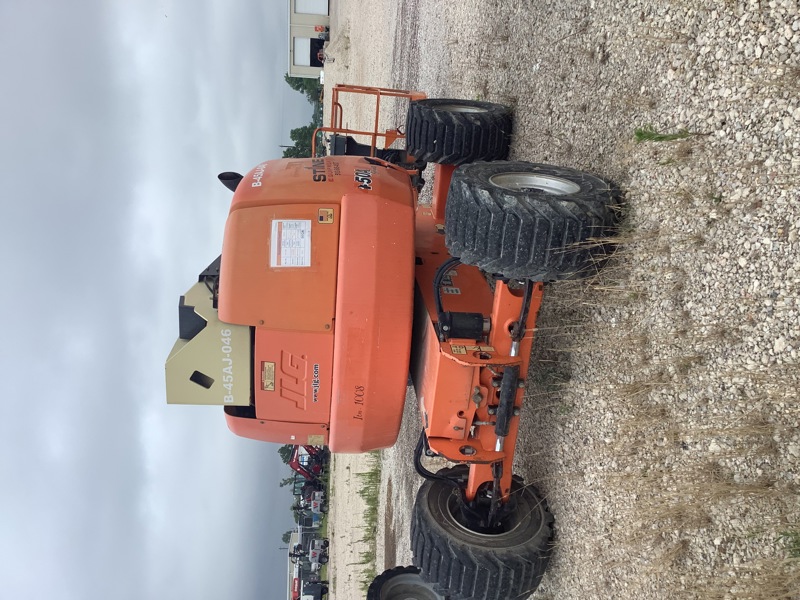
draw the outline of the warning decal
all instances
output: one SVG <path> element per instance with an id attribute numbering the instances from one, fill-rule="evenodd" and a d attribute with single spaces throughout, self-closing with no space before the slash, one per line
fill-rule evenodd
<path id="1" fill-rule="evenodd" d="M 493 346 L 483 345 L 459 345 L 451 344 L 451 351 L 453 355 L 458 354 L 465 355 L 468 351 L 473 352 L 481 351 L 479 352 L 495 352 L 495 348 Z"/>
<path id="2" fill-rule="evenodd" d="M 270 244 L 270 267 L 311 267 L 311 220 L 272 220 L 272 232 Z"/>

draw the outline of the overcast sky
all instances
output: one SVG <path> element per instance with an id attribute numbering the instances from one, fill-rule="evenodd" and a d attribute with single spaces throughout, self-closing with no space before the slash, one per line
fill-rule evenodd
<path id="1" fill-rule="evenodd" d="M 283 0 L 0 0 L 0 167 L 3 212 L 0 218 L 3 398 L 0 425 L 0 597 L 12 599 L 285 599 L 286 557 L 279 535 L 292 525 L 289 492 L 276 484 L 289 473 L 272 445 L 239 439 L 227 430 L 221 408 L 165 405 L 163 363 L 177 335 L 177 301 L 218 253 L 231 194 L 215 178 L 221 170 L 247 171 L 262 160 L 279 156 L 292 128 L 309 123 L 311 106 L 282 81 L 287 68 L 287 3 Z"/>

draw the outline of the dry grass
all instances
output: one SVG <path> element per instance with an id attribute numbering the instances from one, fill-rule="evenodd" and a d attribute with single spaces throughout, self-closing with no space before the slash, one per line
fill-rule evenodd
<path id="1" fill-rule="evenodd" d="M 793 558 L 785 559 L 759 560 L 733 568 L 718 579 L 711 581 L 699 581 L 688 586 L 687 591 L 695 598 L 701 598 L 709 600 L 733 600 L 737 599 L 758 600 L 797 600 L 800 596 L 800 560 Z"/>
<path id="2" fill-rule="evenodd" d="M 635 190 L 697 217 L 697 230 L 680 231 L 671 222 L 639 222 L 636 214 L 623 221 L 614 240 L 597 239 L 590 242 L 611 249 L 611 256 L 592 278 L 558 283 L 549 294 L 543 310 L 557 314 L 562 324 L 537 330 L 538 343 L 547 346 L 545 367 L 553 372 L 547 383 L 527 395 L 571 443 L 583 444 L 590 459 L 573 472 L 554 473 L 550 488 L 590 487 L 614 519 L 582 524 L 582 556 L 612 581 L 628 582 L 633 572 L 649 573 L 640 597 L 652 597 L 653 591 L 675 590 L 675 597 L 735 599 L 799 598 L 800 496 L 788 444 L 797 442 L 796 430 L 800 414 L 800 365 L 765 365 L 728 359 L 752 340 L 748 322 L 715 319 L 712 311 L 699 316 L 685 300 L 701 254 L 716 252 L 714 239 L 703 226 L 711 219 L 723 220 L 742 207 L 726 200 L 710 176 L 702 185 L 687 184 L 667 190 Z M 706 142 L 696 137 L 665 145 L 679 161 L 696 161 Z M 574 423 L 602 412 L 604 433 L 584 438 Z M 582 375 L 587 365 L 600 364 L 602 368 L 592 372 L 591 395 L 582 381 L 570 380 L 570 363 L 582 365 L 574 371 Z M 542 450 L 557 457 L 557 450 Z"/>
<path id="3" fill-rule="evenodd" d="M 600 385 L 607 400 L 604 413 L 614 416 L 605 442 L 590 445 L 594 461 L 615 461 L 618 471 L 561 473 L 554 485 L 599 481 L 604 494 L 613 500 L 622 514 L 587 542 L 583 552 L 600 562 L 602 571 L 623 580 L 631 567 L 649 573 L 651 589 L 680 590 L 676 597 L 765 600 L 769 598 L 800 600 L 800 569 L 794 548 L 800 548 L 797 520 L 800 515 L 800 495 L 790 476 L 775 467 L 783 461 L 800 415 L 798 365 L 783 365 L 779 373 L 774 366 L 746 365 L 727 370 L 714 361 L 721 348 L 738 345 L 747 339 L 746 325 L 721 321 L 699 324 L 680 301 L 664 304 L 664 298 L 680 298 L 682 282 L 689 277 L 683 265 L 670 262 L 674 252 L 692 252 L 708 243 L 702 233 L 671 231 L 663 225 L 635 232 L 623 223 L 612 256 L 602 271 L 587 279 L 561 283 L 548 300 L 552 309 L 568 316 L 565 325 L 539 330 L 556 360 L 592 361 L 592 356 L 613 356 L 623 346 L 616 374 Z M 539 409 L 549 411 L 557 418 L 563 405 L 571 407 L 565 423 L 581 418 L 584 400 L 575 393 L 575 384 L 567 377 L 531 394 Z M 693 211 L 721 210 L 708 191 L 685 191 L 675 199 Z M 636 306 L 657 301 L 668 308 L 656 328 Z M 591 322 L 594 307 L 603 307 L 604 319 L 614 316 L 614 324 Z M 731 556 L 748 546 L 747 563 L 739 553 L 735 564 Z M 740 522 L 733 524 L 727 519 L 740 511 Z M 612 542 L 613 556 L 606 550 Z"/>

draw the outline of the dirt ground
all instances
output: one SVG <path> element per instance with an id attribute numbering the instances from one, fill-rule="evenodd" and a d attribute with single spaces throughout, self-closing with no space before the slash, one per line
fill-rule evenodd
<path id="1" fill-rule="evenodd" d="M 557 549 L 536 599 L 797 598 L 800 587 L 800 411 L 798 407 L 800 324 L 800 14 L 796 1 L 678 0 L 403 0 L 332 0 L 332 34 L 325 86 L 340 82 L 422 89 L 430 96 L 498 101 L 515 107 L 515 127 L 511 158 L 581 168 L 615 181 L 625 192 L 626 213 L 617 254 L 606 269 L 589 280 L 548 286 L 539 322 L 517 455 L 517 471 L 544 493 L 556 518 Z M 409 461 L 420 427 L 412 397 L 397 446 L 384 452 L 377 569 L 411 562 L 407 523 L 418 482 Z M 332 572 L 334 598 L 362 598 L 350 545 L 363 537 L 349 495 L 340 493 L 341 463 L 336 457 Z M 366 125 L 372 109 L 356 105 L 344 107 L 348 125 Z M 635 141 L 635 130 L 677 134 L 673 141 Z M 402 110 L 387 105 L 383 120 L 402 125 Z"/>
<path id="2" fill-rule="evenodd" d="M 375 533 L 364 529 L 364 515 L 367 509 L 363 499 L 359 493 L 364 484 L 357 474 L 369 471 L 371 464 L 368 455 L 351 455 L 339 454 L 332 457 L 331 479 L 332 483 L 328 517 L 328 537 L 331 543 L 331 556 L 328 572 L 332 599 L 339 598 L 363 598 L 362 585 L 366 568 L 363 557 L 370 549 L 369 539 L 374 538 Z"/>

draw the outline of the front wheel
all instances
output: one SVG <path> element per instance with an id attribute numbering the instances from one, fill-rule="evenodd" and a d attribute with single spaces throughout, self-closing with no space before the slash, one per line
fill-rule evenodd
<path id="1" fill-rule="evenodd" d="M 409 566 L 407 567 L 398 567 L 385 571 L 374 579 L 367 592 L 367 600 L 445 600 L 443 596 L 434 591 L 433 586 L 422 579 L 419 574 L 419 568 Z"/>
<path id="2" fill-rule="evenodd" d="M 523 485 L 521 480 L 515 477 L 512 482 L 510 502 L 514 503 L 506 513 L 497 529 L 491 533 L 475 531 L 460 509 L 460 490 L 443 480 L 428 480 L 421 487 L 417 495 L 412 517 L 412 548 L 415 566 L 420 567 L 422 579 L 433 584 L 437 591 L 462 600 L 510 600 L 529 594 L 538 586 L 549 561 L 553 545 L 553 518 L 544 499 L 532 487 Z"/>
<path id="3" fill-rule="evenodd" d="M 592 273 L 607 253 L 608 236 L 613 233 L 618 214 L 619 192 L 613 185 L 593 175 L 575 169 L 523 162 L 494 162 L 464 165 L 454 172 L 447 200 L 445 220 L 446 245 L 451 255 L 458 257 L 462 263 L 476 266 L 485 271 L 509 278 L 548 281 L 576 278 Z"/>
<path id="4" fill-rule="evenodd" d="M 420 161 L 458 165 L 469 162 L 498 160 L 506 158 L 509 151 L 512 122 L 510 109 L 504 105 L 488 102 L 451 99 L 426 99 L 409 103 L 406 124 L 406 138 L 407 152 Z"/>

